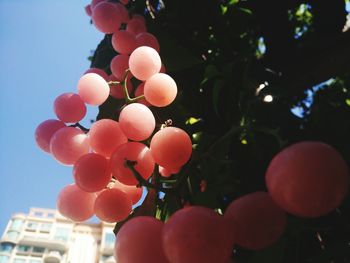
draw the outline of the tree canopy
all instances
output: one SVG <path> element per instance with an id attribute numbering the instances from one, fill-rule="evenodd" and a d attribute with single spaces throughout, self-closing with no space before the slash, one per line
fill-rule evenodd
<path id="1" fill-rule="evenodd" d="M 350 164 L 350 47 L 350 33 L 345 25 L 347 20 L 346 1 L 311 0 L 307 1 L 291 0 L 279 1 L 237 0 L 193 1 L 177 0 L 149 0 L 129 2 L 129 12 L 144 14 L 149 32 L 157 36 L 160 44 L 160 54 L 167 71 L 176 81 L 179 91 L 175 101 L 170 107 L 153 109 L 158 125 L 170 119 L 173 124 L 187 131 L 192 138 L 194 149 L 191 161 L 176 175 L 167 180 L 154 182 L 164 187 L 176 182 L 175 194 L 156 195 L 151 187 L 145 201 L 131 216 L 142 215 L 155 215 L 164 220 L 178 209 L 188 204 L 201 205 L 223 211 L 235 198 L 257 191 L 266 191 L 265 172 L 272 158 L 285 147 L 299 141 L 321 141 L 331 145 L 341 153 L 346 162 Z M 350 199 L 348 195 L 339 208 L 325 216 L 309 219 L 289 215 L 287 229 L 281 239 L 272 246 L 263 250 L 251 251 L 236 246 L 234 253 L 235 263 L 276 262 L 350 262 Z M 107 34 L 96 49 L 91 59 L 91 67 L 101 68 L 110 74 L 109 63 L 116 54 L 111 44 L 111 35 Z M 110 97 L 100 108 L 98 119 L 107 118 L 116 119 L 123 102 Z M 122 225 L 118 223 L 115 231 Z"/>

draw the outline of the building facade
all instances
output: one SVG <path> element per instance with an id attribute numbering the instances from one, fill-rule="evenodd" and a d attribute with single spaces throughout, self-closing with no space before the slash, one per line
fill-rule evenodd
<path id="1" fill-rule="evenodd" d="M 9 221 L 0 241 L 0 263 L 116 263 L 113 254 L 115 237 L 113 233 L 113 224 L 103 223 L 75 223 L 65 218 L 55 210 L 36 208 L 31 208 L 28 214 L 20 213 L 13 215 Z"/>

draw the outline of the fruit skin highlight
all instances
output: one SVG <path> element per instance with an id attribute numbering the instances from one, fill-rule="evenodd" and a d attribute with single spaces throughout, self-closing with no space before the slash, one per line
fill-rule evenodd
<path id="1" fill-rule="evenodd" d="M 151 110 L 146 106 L 142 104 L 138 103 L 133 103 L 124 107 L 121 112 L 119 116 L 119 121 L 120 127 L 128 139 L 136 141 L 142 141 L 148 139 L 152 134 L 155 128 L 156 122 L 153 114 Z"/>
<path id="2" fill-rule="evenodd" d="M 268 190 L 274 202 L 287 212 L 300 217 L 317 217 L 325 215 L 339 206 L 346 195 L 349 187 L 349 174 L 347 165 L 340 154 L 331 146 L 321 142 L 313 141 L 304 141 L 292 145 L 286 148 L 276 155 L 271 162 L 267 170 L 265 179 Z"/>
<path id="3" fill-rule="evenodd" d="M 129 60 L 129 67 L 132 74 L 138 79 L 144 81 L 160 71 L 162 63 L 159 55 L 157 51 L 150 47 L 146 46 L 142 46 L 135 49 L 131 54 Z"/>
<path id="4" fill-rule="evenodd" d="M 175 100 L 177 93 L 177 87 L 176 83 L 169 75 L 162 73 L 157 73 L 148 79 L 145 83 L 144 88 L 144 92 L 145 98 L 151 105 L 159 107 L 164 107 L 169 105 Z"/>
<path id="5" fill-rule="evenodd" d="M 192 143 L 190 138 L 186 132 L 179 128 L 173 127 L 166 127 L 157 132 L 151 139 L 150 147 L 152 155 L 156 163 L 163 167 L 170 168 L 177 168 L 182 166 L 190 159 L 192 152 Z"/>
<path id="6" fill-rule="evenodd" d="M 95 73 L 86 73 L 79 79 L 77 87 L 78 91 L 78 93 L 83 101 L 87 104 L 93 105 L 96 106 L 100 105 L 106 101 L 109 95 L 110 91 L 110 90 L 109 86 L 104 78 L 99 75 Z"/>

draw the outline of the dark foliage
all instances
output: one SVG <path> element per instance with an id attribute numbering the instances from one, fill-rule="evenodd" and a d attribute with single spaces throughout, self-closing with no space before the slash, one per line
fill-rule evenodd
<path id="1" fill-rule="evenodd" d="M 188 202 L 224 210 L 231 201 L 239 196 L 258 190 L 265 190 L 264 176 L 267 166 L 274 155 L 284 147 L 295 142 L 305 140 L 319 140 L 330 144 L 340 151 L 350 165 L 350 95 L 348 90 L 350 78 L 347 74 L 350 68 L 350 32 L 341 32 L 347 19 L 343 0 L 328 1 L 322 0 L 299 1 L 295 0 L 245 0 L 214 0 L 208 1 L 191 0 L 137 1 L 129 3 L 132 12 L 145 14 L 149 31 L 158 37 L 161 47 L 161 57 L 169 73 L 177 82 L 179 94 L 172 106 L 153 110 L 159 124 L 171 118 L 175 126 L 184 128 L 192 137 L 196 147 L 191 161 L 179 174 L 170 179 L 180 180 L 177 196 L 169 195 L 155 201 L 163 219 Z M 296 262 L 335 263 L 350 262 L 350 200 L 349 195 L 339 209 L 324 217 L 315 219 L 303 219 L 289 216 L 288 228 L 284 236 L 272 247 L 256 252 L 235 248 L 235 262 L 283 263 Z M 91 65 L 108 70 L 110 60 L 115 55 L 108 34 L 97 48 Z M 100 108 L 99 118 L 117 118 L 122 103 L 110 97 Z M 316 88 L 313 86 L 330 79 L 334 80 Z M 152 16 L 146 6 L 147 1 L 153 9 Z M 300 108 L 298 116 L 294 114 L 296 105 Z M 207 185 L 206 190 L 200 191 L 204 181 Z M 262 37 L 266 48 L 262 44 Z"/>

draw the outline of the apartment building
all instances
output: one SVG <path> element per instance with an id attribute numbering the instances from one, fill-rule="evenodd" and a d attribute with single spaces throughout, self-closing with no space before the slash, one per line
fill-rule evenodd
<path id="1" fill-rule="evenodd" d="M 69 220 L 60 215 L 58 211 L 50 209 L 35 208 L 31 208 L 28 214 L 22 213 L 14 214 L 9 221 L 0 241 L 0 263 L 116 263 L 113 254 L 115 237 L 113 233 L 113 224 L 103 223 L 76 223 Z"/>

